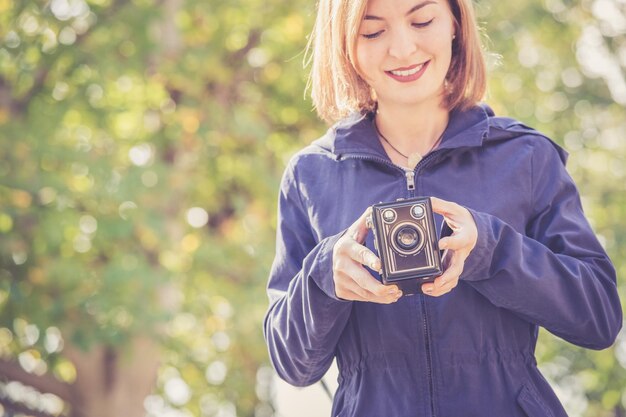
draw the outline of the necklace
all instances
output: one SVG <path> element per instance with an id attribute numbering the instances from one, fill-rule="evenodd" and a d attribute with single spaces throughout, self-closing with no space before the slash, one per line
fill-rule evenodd
<path id="1" fill-rule="evenodd" d="M 375 118 L 374 120 L 374 126 L 377 133 L 396 153 L 407 159 L 408 167 L 412 169 L 420 162 L 423 157 L 419 152 L 414 152 L 407 156 L 395 147 L 380 131 L 378 127 Z M 424 155 L 426 155 L 438 146 L 441 141 L 443 136 L 443 132 L 439 137 L 428 150 Z"/>

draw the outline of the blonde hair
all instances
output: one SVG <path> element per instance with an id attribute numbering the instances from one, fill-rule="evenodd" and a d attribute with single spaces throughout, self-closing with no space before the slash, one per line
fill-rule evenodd
<path id="1" fill-rule="evenodd" d="M 320 118 L 331 124 L 338 121 L 355 112 L 367 113 L 375 110 L 376 102 L 369 85 L 358 73 L 356 58 L 356 46 L 359 28 L 367 7 L 367 0 L 319 0 L 316 21 L 307 46 L 306 63 L 312 64 L 307 87 L 310 91 L 314 106 Z M 463 110 L 473 106 L 482 99 L 486 88 L 486 68 L 471 0 L 447 0 L 455 22 L 456 34 L 452 48 L 452 58 L 446 80 L 448 85 L 445 103 L 448 110 L 458 109 Z"/>

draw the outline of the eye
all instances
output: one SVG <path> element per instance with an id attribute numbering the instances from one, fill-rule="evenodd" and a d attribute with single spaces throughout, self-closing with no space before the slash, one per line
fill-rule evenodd
<path id="1" fill-rule="evenodd" d="M 426 27 L 431 24 L 434 20 L 434 18 L 426 22 L 418 23 L 413 23 L 412 26 L 418 28 L 422 28 Z"/>
<path id="2" fill-rule="evenodd" d="M 362 36 L 367 39 L 374 39 L 380 36 L 380 35 L 385 31 L 381 30 L 380 31 L 368 34 L 363 34 Z"/>

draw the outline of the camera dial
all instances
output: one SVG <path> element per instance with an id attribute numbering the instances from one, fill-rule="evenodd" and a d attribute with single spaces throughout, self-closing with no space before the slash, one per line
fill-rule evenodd
<path id="1" fill-rule="evenodd" d="M 416 219 L 420 219 L 425 215 L 425 211 L 422 205 L 413 205 L 411 209 L 411 216 Z"/>
<path id="2" fill-rule="evenodd" d="M 384 211 L 383 211 L 382 215 L 383 219 L 386 223 L 392 223 L 396 220 L 397 216 L 396 211 L 392 209 L 388 209 Z"/>

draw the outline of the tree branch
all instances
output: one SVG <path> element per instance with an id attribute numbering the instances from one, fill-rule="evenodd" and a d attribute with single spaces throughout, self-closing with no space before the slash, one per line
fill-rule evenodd
<path id="1" fill-rule="evenodd" d="M 45 374 L 40 376 L 26 372 L 17 362 L 0 359 L 0 376 L 2 376 L 9 380 L 19 381 L 24 384 L 32 387 L 43 393 L 50 393 L 55 395 L 65 401 L 70 402 L 72 397 L 71 392 L 71 385 L 63 382 L 50 374 Z"/>

